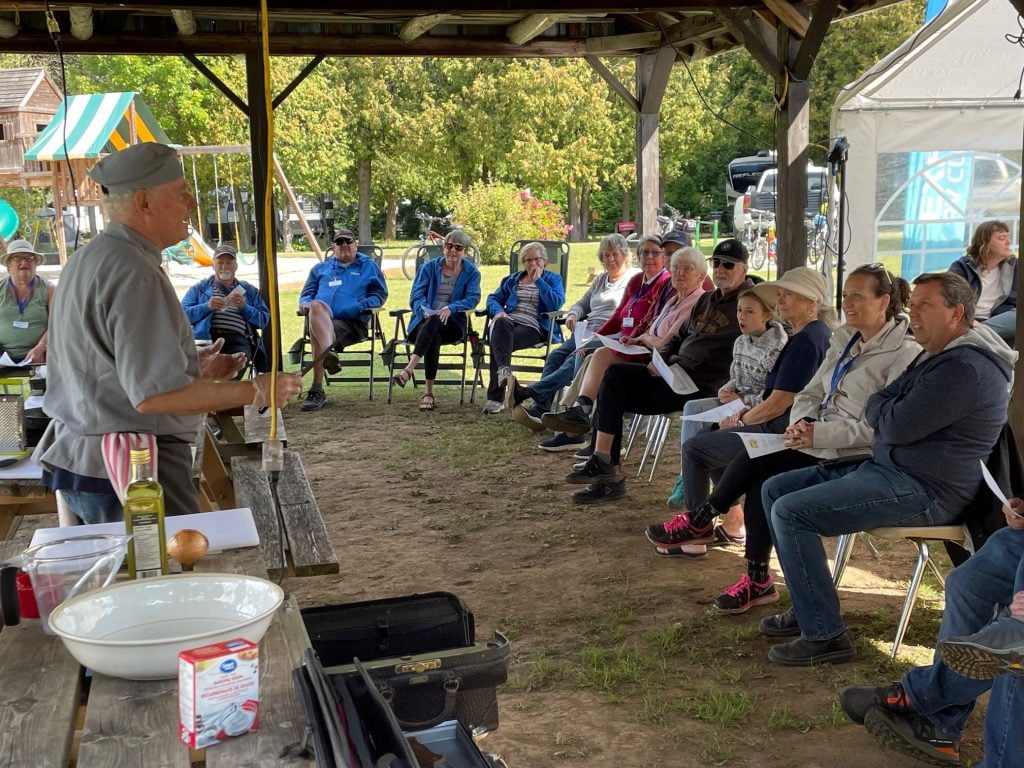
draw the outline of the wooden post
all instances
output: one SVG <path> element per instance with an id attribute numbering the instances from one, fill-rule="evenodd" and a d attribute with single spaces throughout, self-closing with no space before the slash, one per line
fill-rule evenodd
<path id="1" fill-rule="evenodd" d="M 778 151 L 778 173 L 776 183 L 776 227 L 778 262 L 778 272 L 780 276 L 793 267 L 806 265 L 806 230 L 804 219 L 807 190 L 807 165 L 809 157 L 809 110 L 807 81 L 796 81 L 788 77 L 775 83 L 776 100 L 780 102 L 780 113 L 776 122 L 776 140 Z M 797 40 L 787 26 L 778 25 L 778 50 L 780 60 L 791 64 L 795 56 Z"/>
<path id="2" fill-rule="evenodd" d="M 636 133 L 637 205 L 637 233 L 657 232 L 657 213 L 660 202 L 659 129 L 659 112 L 676 54 L 670 45 L 653 52 L 641 54 L 637 59 L 636 74 L 636 99 L 640 107 L 636 117 Z"/>

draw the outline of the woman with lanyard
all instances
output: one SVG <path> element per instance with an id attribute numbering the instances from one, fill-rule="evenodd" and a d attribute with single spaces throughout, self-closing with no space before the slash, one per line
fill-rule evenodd
<path id="1" fill-rule="evenodd" d="M 666 256 L 659 236 L 649 234 L 638 243 L 637 255 L 642 271 L 631 279 L 626 287 L 623 299 L 614 313 L 595 333 L 602 336 L 618 336 L 622 339 L 634 337 L 638 338 L 649 330 L 650 324 L 658 315 L 662 307 L 675 292 L 672 288 L 672 275 L 666 268 Z M 569 391 L 579 393 L 575 401 L 592 405 L 609 366 L 627 359 L 602 347 L 588 357 L 578 371 Z M 687 312 L 703 290 L 700 291 L 688 304 Z M 690 289 L 692 293 L 701 286 L 697 283 Z M 581 355 L 591 350 L 580 350 Z"/>
<path id="2" fill-rule="evenodd" d="M 45 362 L 48 332 L 48 316 L 55 288 L 36 274 L 36 267 L 42 263 L 42 257 L 27 240 L 15 240 L 8 244 L 4 262 L 9 274 L 3 281 L 0 300 L 0 351 L 8 355 L 15 364 L 25 361 L 40 365 Z"/>
<path id="3" fill-rule="evenodd" d="M 911 336 L 907 319 L 901 314 L 911 291 L 905 280 L 893 276 L 879 263 L 854 269 L 843 287 L 843 308 L 846 322 L 835 331 L 827 357 L 804 389 L 797 394 L 790 412 L 789 426 L 783 433 L 787 449 L 751 460 L 744 450 L 729 463 L 708 499 L 690 512 L 648 529 L 648 538 L 663 548 L 714 543 L 714 519 L 744 495 L 745 551 L 747 573 L 714 600 L 715 606 L 725 613 L 741 614 L 754 605 L 778 601 L 778 595 L 768 568 L 772 542 L 762 502 L 761 487 L 772 476 L 825 461 L 862 460 L 870 451 L 875 434 L 862 417 L 869 397 L 899 376 L 922 351 Z"/>

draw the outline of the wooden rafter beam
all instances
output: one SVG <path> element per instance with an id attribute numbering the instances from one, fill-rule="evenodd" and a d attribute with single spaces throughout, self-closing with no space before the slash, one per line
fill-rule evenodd
<path id="1" fill-rule="evenodd" d="M 586 39 L 586 53 L 598 55 L 617 52 L 638 50 L 659 47 L 662 39 L 662 33 L 658 32 L 646 32 L 591 38 Z"/>
<path id="2" fill-rule="evenodd" d="M 368 12 L 399 15 L 444 13 L 457 14 L 503 13 L 544 14 L 553 12 L 580 14 L 630 14 L 639 12 L 636 0 L 558 0 L 553 9 L 551 0 L 525 0 L 519 3 L 508 0 L 378 0 L 370 4 L 364 0 L 268 0 L 269 13 L 322 14 L 347 14 L 365 18 Z M 2 10 L 44 10 L 48 4 L 53 9 L 65 10 L 73 6 L 90 6 L 96 10 L 124 12 L 155 9 L 166 13 L 169 0 L 131 0 L 121 3 L 110 0 L 5 0 L 0 5 Z M 173 5 L 178 8 L 191 10 L 199 16 L 206 12 L 234 9 L 251 11 L 255 16 L 256 4 L 251 0 L 203 0 L 193 3 L 174 0 Z M 705 10 L 710 6 L 708 0 L 657 0 L 643 3 L 643 12 L 663 11 L 673 13 L 688 9 Z M 734 7 L 756 7 L 762 4 L 762 0 L 729 0 Z"/>
<path id="3" fill-rule="evenodd" d="M 507 39 L 517 45 L 523 45 L 549 29 L 563 17 L 558 14 L 533 14 L 510 26 L 507 31 Z"/>
<path id="4" fill-rule="evenodd" d="M 799 80 L 805 80 L 809 75 L 815 59 L 828 32 L 830 25 L 837 13 L 840 0 L 821 0 L 814 8 L 813 15 L 804 39 L 800 46 L 791 68 L 792 75 Z M 1023 4 L 1024 0 L 1018 0 Z"/>
<path id="5" fill-rule="evenodd" d="M 676 59 L 676 51 L 670 46 L 664 46 L 657 51 L 640 106 L 640 113 L 645 114 L 658 114 L 669 82 L 671 71 Z"/>
<path id="6" fill-rule="evenodd" d="M 637 99 L 613 72 L 596 56 L 588 55 L 584 58 L 591 66 L 635 113 L 640 113 L 640 105 Z"/>
<path id="7" fill-rule="evenodd" d="M 723 26 L 721 22 L 711 17 L 702 17 L 683 21 L 666 28 L 665 33 L 666 42 L 684 45 L 708 39 L 722 34 Z"/>
<path id="8" fill-rule="evenodd" d="M 716 9 L 716 14 L 727 28 L 744 46 L 771 76 L 777 80 L 782 80 L 784 76 L 784 70 L 773 47 L 766 42 L 765 38 L 736 11 L 730 8 Z"/>
<path id="9" fill-rule="evenodd" d="M 404 24 L 402 28 L 399 32 L 398 37 L 405 43 L 410 43 L 434 27 L 442 23 L 449 18 L 449 14 L 430 14 L 414 17 Z"/>
<path id="10" fill-rule="evenodd" d="M 806 36 L 809 25 L 808 19 L 796 8 L 792 4 L 786 0 L 763 0 L 766 7 L 794 33 L 798 37 L 802 39 Z"/>

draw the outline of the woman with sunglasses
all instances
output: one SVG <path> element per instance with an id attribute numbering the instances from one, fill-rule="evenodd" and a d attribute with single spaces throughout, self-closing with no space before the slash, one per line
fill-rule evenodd
<path id="1" fill-rule="evenodd" d="M 922 351 L 911 336 L 907 319 L 901 314 L 911 291 L 905 280 L 893 276 L 879 263 L 856 268 L 843 285 L 843 307 L 846 323 L 835 330 L 827 356 L 805 388 L 796 395 L 784 433 L 787 449 L 751 460 L 746 451 L 739 452 L 725 469 L 713 492 L 701 503 L 665 523 L 648 527 L 647 538 L 661 548 L 715 543 L 714 520 L 745 494 L 744 508 L 746 573 L 713 601 L 718 610 L 737 615 L 756 605 L 779 600 L 769 569 L 772 542 L 760 492 L 765 481 L 778 474 L 814 465 L 823 460 L 841 460 L 870 454 L 875 433 L 863 418 L 868 398 L 898 377 Z M 776 285 L 785 286 L 785 276 Z"/>
<path id="2" fill-rule="evenodd" d="M 7 251 L 3 258 L 9 274 L 0 286 L 0 350 L 17 363 L 27 359 L 34 364 L 44 363 L 46 358 L 48 331 L 48 311 L 54 295 L 54 286 L 37 275 L 36 270 L 43 258 L 27 240 L 14 240 L 7 245 Z"/>
<path id="3" fill-rule="evenodd" d="M 1012 255 L 1010 231 L 1008 225 L 1000 221 L 985 221 L 977 227 L 965 255 L 952 264 L 948 271 L 961 276 L 968 282 L 976 297 L 975 321 L 989 326 L 1012 347 L 1015 339 L 1017 288 L 1017 257 Z"/>
<path id="4" fill-rule="evenodd" d="M 433 391 L 439 364 L 441 345 L 461 342 L 465 336 L 467 320 L 464 313 L 473 310 L 480 301 L 480 271 L 472 261 L 465 258 L 472 245 L 471 238 L 462 230 L 454 230 L 445 237 L 442 255 L 422 264 L 416 273 L 410 296 L 411 316 L 408 327 L 408 338 L 415 344 L 407 365 L 393 377 L 394 383 L 403 388 L 410 379 L 420 360 L 424 359 L 424 390 L 419 407 L 420 411 L 433 411 L 437 407 Z"/>

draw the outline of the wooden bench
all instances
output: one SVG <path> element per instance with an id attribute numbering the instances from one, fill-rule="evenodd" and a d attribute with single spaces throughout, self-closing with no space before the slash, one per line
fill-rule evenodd
<path id="1" fill-rule="evenodd" d="M 281 513 L 279 517 L 272 495 L 268 478 L 259 460 L 235 456 L 231 461 L 233 482 L 238 506 L 251 508 L 271 578 L 279 578 L 282 573 L 298 576 L 308 576 L 339 573 L 339 564 L 298 454 L 292 451 L 286 451 L 283 471 L 280 476 L 277 490 Z M 282 533 L 281 520 L 285 528 Z"/>
<path id="2" fill-rule="evenodd" d="M 281 766 L 280 749 L 300 740 L 306 718 L 295 692 L 290 673 L 304 648 L 289 646 L 289 638 L 302 643 L 301 617 L 293 599 L 288 599 L 274 620 L 260 645 L 260 731 L 219 744 L 210 750 L 190 752 L 177 738 L 178 707 L 177 680 L 131 681 L 95 675 L 88 679 L 57 637 L 44 634 L 36 620 L 0 630 L 0 750 L 5 768 L 37 768 L 41 766 L 96 768 L 127 765 L 166 766 L 172 768 L 234 768 L 238 766 Z M 209 555 L 196 566 L 196 571 L 237 572 L 262 575 L 266 573 L 258 548 Z M 0 553 L 22 545 L 11 542 L 0 543 Z"/>

